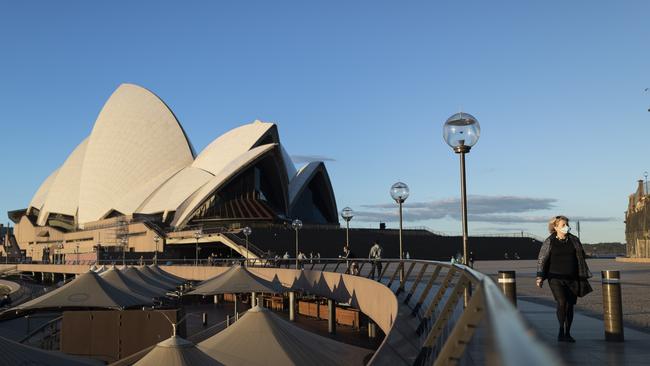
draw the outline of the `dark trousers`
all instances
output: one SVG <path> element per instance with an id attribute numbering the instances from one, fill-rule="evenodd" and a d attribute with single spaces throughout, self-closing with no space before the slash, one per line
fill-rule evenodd
<path id="1" fill-rule="evenodd" d="M 577 280 L 571 280 L 552 278 L 547 282 L 557 303 L 556 313 L 560 330 L 559 335 L 565 335 L 569 335 L 574 315 L 574 306 L 577 301 L 577 297 L 576 293 L 577 289 Z"/>
<path id="2" fill-rule="evenodd" d="M 378 260 L 373 260 L 372 264 L 371 277 L 373 279 L 375 279 L 375 271 L 377 274 L 377 279 L 381 279 L 379 277 L 381 276 L 382 268 L 382 262 Z"/>

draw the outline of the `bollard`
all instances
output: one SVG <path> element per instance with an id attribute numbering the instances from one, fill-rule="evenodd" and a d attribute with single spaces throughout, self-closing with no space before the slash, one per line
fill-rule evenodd
<path id="1" fill-rule="evenodd" d="M 256 305 L 256 294 L 257 293 L 253 292 L 251 294 L 250 302 L 251 308 L 255 307 Z"/>
<path id="2" fill-rule="evenodd" d="M 331 335 L 336 333 L 336 307 L 333 299 L 329 299 L 327 300 L 328 304 L 328 331 Z"/>
<path id="3" fill-rule="evenodd" d="M 516 271 L 498 271 L 498 284 L 506 298 L 508 298 L 515 307 L 517 306 L 516 291 Z"/>
<path id="4" fill-rule="evenodd" d="M 230 325 L 230 315 L 226 315 L 226 327 L 229 327 Z"/>
<path id="5" fill-rule="evenodd" d="M 620 280 L 620 272 L 611 270 L 610 271 L 601 271 L 602 279 L 603 307 L 603 311 L 605 334 L 605 340 L 608 341 L 620 342 L 624 341 L 624 332 L 622 314 L 623 316 Z"/>
<path id="6" fill-rule="evenodd" d="M 208 321 L 208 314 L 205 312 L 203 312 L 202 317 L 202 325 L 205 327 L 207 325 Z"/>
<path id="7" fill-rule="evenodd" d="M 372 339 L 376 338 L 376 325 L 373 321 L 369 319 L 368 322 L 368 338 Z"/>
<path id="8" fill-rule="evenodd" d="M 289 320 L 293 322 L 294 320 L 295 322 L 295 292 L 291 291 L 290 293 L 289 291 Z"/>

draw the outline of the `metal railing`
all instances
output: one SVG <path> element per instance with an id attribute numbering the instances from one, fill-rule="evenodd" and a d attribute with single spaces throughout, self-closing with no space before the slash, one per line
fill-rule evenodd
<path id="1" fill-rule="evenodd" d="M 301 269 L 344 273 L 376 279 L 391 289 L 396 295 L 402 308 L 391 329 L 369 364 L 388 364 L 388 352 L 398 353 L 405 364 L 422 365 L 488 364 L 493 365 L 558 365 L 562 363 L 550 350 L 534 337 L 518 311 L 505 297 L 491 278 L 466 266 L 434 261 L 414 260 L 371 260 L 364 258 L 318 258 L 298 261 Z M 295 258 L 266 260 L 249 260 L 249 266 L 295 268 Z M 402 283 L 398 274 L 405 271 Z"/>
<path id="2" fill-rule="evenodd" d="M 558 365 L 562 362 L 545 346 L 532 335 L 521 315 L 505 297 L 491 278 L 466 266 L 434 261 L 385 259 L 372 260 L 365 258 L 310 258 L 298 260 L 299 269 L 349 274 L 379 281 L 393 291 L 400 305 L 400 309 L 386 333 L 384 340 L 369 363 L 375 365 L 401 360 L 401 364 L 423 365 L 476 364 L 507 365 Z M 248 259 L 248 266 L 253 267 L 292 269 L 296 266 L 295 258 Z M 229 259 L 201 260 L 200 265 L 228 266 L 234 263 L 246 263 L 244 258 Z M 194 260 L 164 259 L 159 264 L 194 265 Z M 400 271 L 404 273 L 402 281 L 399 275 Z"/>

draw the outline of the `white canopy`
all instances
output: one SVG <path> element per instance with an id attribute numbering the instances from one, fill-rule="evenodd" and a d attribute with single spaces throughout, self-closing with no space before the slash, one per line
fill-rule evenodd
<path id="1" fill-rule="evenodd" d="M 250 292 L 273 293 L 281 293 L 288 290 L 280 284 L 268 281 L 249 272 L 246 268 L 239 265 L 235 265 L 222 274 L 202 282 L 192 291 L 187 294 L 192 295 L 211 295 L 229 293 L 243 293 Z"/>
<path id="2" fill-rule="evenodd" d="M 226 365 L 346 365 L 363 365 L 365 357 L 373 351 L 332 340 L 301 329 L 284 320 L 267 309 L 257 306 L 251 309 L 232 325 L 214 336 L 198 344 L 198 348 L 218 361 Z"/>
<path id="3" fill-rule="evenodd" d="M 58 352 L 50 352 L 29 346 L 1 337 L 0 338 L 0 364 L 7 365 L 23 365 L 46 366 L 76 366 L 103 365 L 103 362 L 68 355 Z"/>
<path id="4" fill-rule="evenodd" d="M 146 355 L 133 365 L 136 366 L 192 366 L 199 365 L 212 366 L 218 366 L 223 365 L 201 351 L 191 342 L 177 336 L 173 336 L 158 344 Z"/>
<path id="5" fill-rule="evenodd" d="M 69 308 L 97 308 L 120 309 L 138 306 L 151 305 L 153 301 L 115 287 L 103 279 L 96 272 L 88 271 L 61 287 L 25 303 L 14 307 L 12 310 L 52 309 Z"/>

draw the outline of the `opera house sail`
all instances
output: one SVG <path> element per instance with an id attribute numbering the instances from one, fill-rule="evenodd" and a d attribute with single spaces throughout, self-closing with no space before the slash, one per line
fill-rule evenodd
<path id="1" fill-rule="evenodd" d="M 98 249 L 134 252 L 152 251 L 153 243 L 160 239 L 168 243 L 188 239 L 180 233 L 198 230 L 235 228 L 252 223 L 284 223 L 298 217 L 307 224 L 339 225 L 334 194 L 324 162 L 311 162 L 297 170 L 282 145 L 277 124 L 258 121 L 237 127 L 218 137 L 197 155 L 182 127 L 169 107 L 153 93 L 137 85 L 123 84 L 116 89 L 102 108 L 90 133 L 43 182 L 25 209 L 8 212 L 15 225 L 15 243 L 23 252 L 23 256 L 46 261 L 76 256 L 78 261 L 95 259 Z"/>

